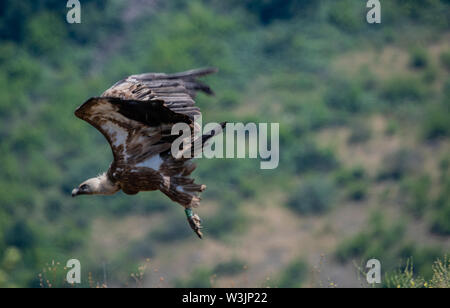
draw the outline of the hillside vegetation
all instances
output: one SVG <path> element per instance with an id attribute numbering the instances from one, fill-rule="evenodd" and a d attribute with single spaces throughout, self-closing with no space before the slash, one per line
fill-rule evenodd
<path id="1" fill-rule="evenodd" d="M 359 286 L 356 269 L 372 257 L 381 260 L 386 286 L 395 287 L 411 283 L 411 277 L 422 277 L 421 283 L 435 280 L 437 267 L 434 262 L 450 252 L 450 2 L 446 0 L 412 0 L 382 1 L 382 24 L 367 25 L 365 1 L 286 0 L 172 1 L 82 1 L 82 24 L 66 24 L 66 6 L 60 0 L 6 1 L 0 2 L 0 257 L 0 287 L 42 286 L 43 275 L 55 286 L 64 285 L 64 264 L 74 257 L 82 262 L 83 286 L 96 285 L 92 281 L 114 286 L 171 286 L 260 286 L 289 287 L 312 286 Z M 107 169 L 112 158 L 108 144 L 100 133 L 72 114 L 87 98 L 99 95 L 114 82 L 131 74 L 147 72 L 175 72 L 205 66 L 219 67 L 219 73 L 204 79 L 215 91 L 216 97 L 198 96 L 197 103 L 203 110 L 204 122 L 280 122 L 280 164 L 276 170 L 259 170 L 259 161 L 247 159 L 201 159 L 194 174 L 198 182 L 208 185 L 198 212 L 204 220 L 206 240 L 200 241 L 193 236 L 180 207 L 159 193 L 71 198 L 69 193 L 78 183 Z M 406 266 L 412 260 L 403 277 L 398 271 Z"/>

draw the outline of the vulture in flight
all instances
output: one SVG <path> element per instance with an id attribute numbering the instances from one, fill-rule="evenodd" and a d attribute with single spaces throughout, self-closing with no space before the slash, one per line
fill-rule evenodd
<path id="1" fill-rule="evenodd" d="M 172 143 L 182 134 L 172 136 L 172 127 L 178 123 L 186 123 L 191 130 L 191 135 L 185 144 L 189 145 L 187 150 L 192 152 L 189 157 L 195 157 L 194 148 L 202 150 L 203 146 L 208 139 L 222 132 L 225 123 L 220 124 L 217 128 L 202 136 L 195 136 L 194 127 L 198 128 L 198 124 L 194 121 L 194 116 L 201 116 L 200 109 L 195 106 L 194 98 L 198 90 L 210 95 L 213 93 L 209 86 L 197 80 L 197 78 L 218 71 L 214 68 L 204 68 L 174 74 L 150 73 L 130 76 L 116 83 L 99 97 L 92 97 L 75 110 L 75 115 L 93 126 L 102 133 L 109 143 L 112 150 L 114 159 L 107 172 L 85 181 L 72 191 L 72 196 L 97 194 L 110 195 L 122 190 L 125 194 L 136 194 L 141 191 L 150 191 L 159 190 L 171 199 L 184 207 L 189 224 L 196 234 L 201 238 L 201 220 L 197 214 L 193 213 L 192 208 L 197 207 L 200 201 L 199 193 L 205 190 L 206 186 L 194 183 L 194 179 L 189 177 L 196 167 L 186 155 L 181 157 L 171 153 Z M 200 143 L 200 147 L 193 146 Z"/>

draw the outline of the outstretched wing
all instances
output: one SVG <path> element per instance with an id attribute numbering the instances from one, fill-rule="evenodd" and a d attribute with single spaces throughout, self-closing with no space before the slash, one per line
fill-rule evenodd
<path id="1" fill-rule="evenodd" d="M 171 133 L 171 129 L 174 124 L 182 122 L 192 125 L 192 120 L 186 115 L 177 113 L 164 106 L 164 102 L 160 100 L 143 101 L 129 100 L 124 100 L 120 98 L 102 97 L 96 97 L 88 100 L 74 112 L 76 116 L 86 121 L 96 128 L 103 134 L 110 144 L 114 156 L 114 160 L 117 166 L 124 165 L 133 165 L 148 162 L 151 157 L 170 149 L 174 137 Z"/>
<path id="2" fill-rule="evenodd" d="M 172 74 L 153 73 L 131 76 L 118 82 L 99 97 L 91 98 L 75 111 L 75 115 L 91 124 L 101 132 L 107 139 L 113 151 L 114 161 L 110 169 L 113 177 L 119 177 L 122 190 L 127 193 L 133 194 L 143 190 L 151 190 L 158 189 L 175 201 L 185 206 L 196 207 L 200 201 L 198 194 L 205 189 L 204 185 L 196 185 L 193 179 L 188 177 L 195 167 L 187 158 L 175 158 L 169 153 L 173 142 L 178 136 L 171 134 L 173 125 L 180 122 L 188 124 L 191 130 L 190 145 L 187 150 L 193 153 L 197 148 L 197 144 L 203 145 L 210 138 L 222 131 L 224 123 L 203 136 L 194 136 L 195 116 L 201 115 L 199 108 L 195 106 L 194 98 L 197 91 L 202 91 L 208 94 L 213 94 L 209 87 L 196 79 L 198 77 L 215 72 L 216 69 L 207 68 Z"/>
<path id="3" fill-rule="evenodd" d="M 203 68 L 174 74 L 154 73 L 149 73 L 137 75 L 132 75 L 125 79 L 118 82 L 101 95 L 105 97 L 116 97 L 124 99 L 143 100 L 160 100 L 164 102 L 164 106 L 168 108 L 174 112 L 186 115 L 192 119 L 196 116 L 201 115 L 200 109 L 196 107 L 194 99 L 197 91 L 202 91 L 207 94 L 214 94 L 209 86 L 199 81 L 198 77 L 213 73 L 218 70 L 214 68 Z"/>
<path id="4" fill-rule="evenodd" d="M 127 165 L 146 165 L 156 170 L 158 159 L 156 155 L 169 150 L 173 141 L 177 136 L 171 135 L 172 125 L 182 122 L 189 124 L 192 131 L 195 124 L 194 117 L 201 114 L 199 108 L 195 106 L 194 98 L 197 90 L 202 91 L 208 94 L 213 94 L 212 90 L 205 84 L 197 80 L 197 78 L 218 71 L 214 68 L 192 70 L 176 74 L 150 73 L 130 76 L 118 82 L 103 93 L 101 97 L 91 98 L 76 110 L 75 115 L 91 124 L 101 132 L 107 139 L 113 151 L 115 165 L 119 167 Z M 206 135 L 207 139 L 213 135 Z M 201 137 L 198 142 L 203 142 Z"/>

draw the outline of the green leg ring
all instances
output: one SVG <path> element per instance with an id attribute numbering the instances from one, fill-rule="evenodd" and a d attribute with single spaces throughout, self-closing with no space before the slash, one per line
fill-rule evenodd
<path id="1" fill-rule="evenodd" d="M 193 212 L 191 208 L 186 208 L 185 211 L 186 216 L 189 218 L 193 216 Z"/>

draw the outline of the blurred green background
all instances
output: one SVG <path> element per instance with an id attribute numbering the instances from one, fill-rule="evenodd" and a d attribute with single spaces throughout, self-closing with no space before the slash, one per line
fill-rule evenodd
<path id="1" fill-rule="evenodd" d="M 259 0 L 200 1 L 157 0 L 105 1 L 81 0 L 82 24 L 67 24 L 65 1 L 58 0 L 0 1 L 0 199 L 0 287 L 31 287 L 64 286 L 66 260 L 78 258 L 82 265 L 82 286 L 222 286 L 255 287 L 362 286 L 364 279 L 358 278 L 358 271 L 370 257 L 381 260 L 383 274 L 405 265 L 408 259 L 414 263 L 414 274 L 430 279 L 432 262 L 450 252 L 450 0 L 382 0 L 382 24 L 369 26 L 366 21 L 366 1 L 348 0 Z M 198 96 L 197 103 L 203 109 L 204 121 L 280 122 L 280 166 L 274 170 L 260 170 L 258 160 L 201 160 L 194 174 L 198 182 L 208 185 L 198 212 L 204 220 L 206 239 L 199 241 L 188 227 L 182 209 L 158 192 L 127 196 L 70 198 L 71 189 L 80 182 L 107 169 L 112 158 L 108 144 L 96 130 L 74 116 L 72 111 L 88 98 L 100 94 L 116 81 L 131 74 L 150 72 L 175 72 L 205 66 L 217 66 L 221 72 L 205 79 L 217 93 L 215 97 Z"/>

